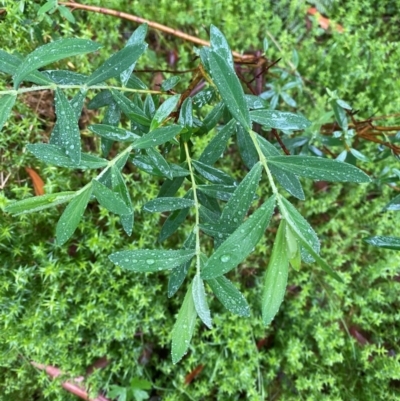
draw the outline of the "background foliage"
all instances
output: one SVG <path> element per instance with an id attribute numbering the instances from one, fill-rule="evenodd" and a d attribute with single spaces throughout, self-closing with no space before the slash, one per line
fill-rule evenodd
<path id="1" fill-rule="evenodd" d="M 157 232 L 158 216 L 146 214 L 146 219 L 140 219 L 142 204 L 157 194 L 159 184 L 142 176 L 140 182 L 132 172 L 131 198 L 138 200 L 134 234 L 131 240 L 123 234 L 115 218 L 104 209 L 94 206 L 86 212 L 74 240 L 65 247 L 57 247 L 53 242 L 54 228 L 60 209 L 14 218 L 2 213 L 0 217 L 1 300 L 0 369 L 2 400 L 38 399 L 71 400 L 76 399 L 28 364 L 30 360 L 59 366 L 77 377 L 96 359 L 106 355 L 113 363 L 91 376 L 93 390 L 113 384 L 128 385 L 133 376 L 146 378 L 153 383 L 152 394 L 166 400 L 194 399 L 367 400 L 385 399 L 394 401 L 399 395 L 399 315 L 398 294 L 399 256 L 394 252 L 373 248 L 360 241 L 367 234 L 394 234 L 396 214 L 379 212 L 393 194 L 390 188 L 376 182 L 366 186 L 332 184 L 321 186 L 306 183 L 306 201 L 298 205 L 322 240 L 324 255 L 331 265 L 347 273 L 345 284 L 335 282 L 308 264 L 299 272 L 291 271 L 285 302 L 271 326 L 266 329 L 255 312 L 251 318 L 239 320 L 213 304 L 215 329 L 197 328 L 192 351 L 179 365 L 172 365 L 169 356 L 169 332 L 179 306 L 176 297 L 165 303 L 166 276 L 127 274 L 110 263 L 105 256 L 131 241 L 139 248 L 152 247 Z M 313 4 L 294 1 L 213 2 L 209 1 L 183 2 L 160 1 L 156 8 L 151 0 L 132 5 L 128 2 L 108 1 L 107 7 L 126 11 L 185 31 L 207 39 L 206 27 L 212 22 L 223 31 L 233 49 L 240 51 L 261 49 L 264 36 L 270 41 L 267 56 L 271 59 L 282 57 L 282 67 L 292 61 L 292 52 L 295 48 L 299 56 L 299 72 L 306 80 L 302 91 L 295 88 L 288 93 L 296 100 L 299 110 L 312 121 L 318 121 L 329 109 L 325 88 L 334 89 L 365 117 L 375 113 L 382 115 L 398 112 L 395 95 L 400 86 L 398 75 L 398 11 L 395 2 L 385 1 L 373 6 L 366 1 L 327 4 L 327 16 L 344 27 L 345 31 L 325 30 L 305 11 Z M 21 199 L 34 193 L 24 168 L 30 166 L 38 170 L 48 190 L 74 190 L 89 179 L 84 173 L 71 175 L 67 170 L 42 165 L 23 150 L 27 143 L 40 141 L 49 135 L 54 118 L 45 94 L 40 98 L 27 98 L 18 108 L 0 138 L 2 173 L 11 174 L 2 191 L 0 205 L 5 207 L 6 199 Z M 37 20 L 37 4 L 26 1 L 24 13 L 20 13 L 17 2 L 10 2 L 0 28 L 3 49 L 24 54 L 52 38 L 74 36 L 93 39 L 104 45 L 94 62 L 99 64 L 122 45 L 135 27 L 125 21 L 93 13 L 75 12 L 77 24 L 73 25 L 56 15 L 52 20 Z M 148 38 L 152 52 L 141 59 L 138 68 L 186 68 L 193 63 L 192 45 L 153 31 Z M 232 278 L 239 282 L 253 310 L 257 310 L 261 295 L 258 283 L 267 264 L 272 244 L 271 240 L 258 246 L 262 258 L 248 259 Z M 85 74 L 97 66 L 87 62 L 89 55 L 73 59 L 75 68 Z M 201 364 L 205 367 L 191 384 L 185 386 L 185 376 Z M 374 162 L 360 165 L 376 176 L 383 167 Z M 80 123 L 101 121 L 101 116 L 88 114 Z M 156 74 L 143 73 L 143 80 L 156 79 Z M 84 143 L 88 150 L 93 146 L 89 135 Z M 385 159 L 386 166 L 396 166 L 395 160 Z M 280 109 L 294 110 L 281 100 Z M 171 66 L 171 57 L 177 53 L 179 59 Z M 380 152 L 370 147 L 371 158 Z M 171 239 L 171 244 L 183 238 L 178 235 Z"/>

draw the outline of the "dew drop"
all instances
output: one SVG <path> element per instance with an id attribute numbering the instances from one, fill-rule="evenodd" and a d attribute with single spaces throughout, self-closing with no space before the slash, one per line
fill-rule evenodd
<path id="1" fill-rule="evenodd" d="M 146 262 L 148 265 L 153 265 L 155 262 L 155 260 L 153 259 L 147 259 Z"/>
<path id="2" fill-rule="evenodd" d="M 225 263 L 229 261 L 230 260 L 230 256 L 228 255 L 222 255 L 220 258 L 221 262 Z"/>

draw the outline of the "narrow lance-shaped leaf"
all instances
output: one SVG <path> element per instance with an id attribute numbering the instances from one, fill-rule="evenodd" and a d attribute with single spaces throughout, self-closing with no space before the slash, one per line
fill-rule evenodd
<path id="1" fill-rule="evenodd" d="M 262 314 L 263 322 L 266 326 L 272 321 L 279 309 L 285 294 L 287 283 L 289 260 L 288 261 L 287 245 L 285 237 L 285 221 L 281 221 L 278 230 L 277 235 L 275 239 L 271 256 L 268 266 L 265 278 L 262 300 Z"/>
<path id="2" fill-rule="evenodd" d="M 89 201 L 91 196 L 92 190 L 92 186 L 88 185 L 85 189 L 74 197 L 68 205 L 61 216 L 57 224 L 56 229 L 56 236 L 58 245 L 63 245 L 72 235 L 76 229 L 81 219 Z"/>
<path id="3" fill-rule="evenodd" d="M 201 279 L 199 274 L 196 274 L 193 280 L 192 288 L 192 292 L 194 304 L 198 315 L 203 322 L 208 328 L 212 328 L 212 321 L 209 308 L 207 303 L 205 290 L 203 280 Z"/>
<path id="4" fill-rule="evenodd" d="M 250 136 L 243 127 L 238 125 L 236 128 L 236 140 L 240 155 L 245 165 L 250 169 L 259 161 L 259 157 L 256 149 Z"/>
<path id="5" fill-rule="evenodd" d="M 57 88 L 55 92 L 55 106 L 57 118 L 57 122 L 59 126 L 59 133 L 61 145 L 64 149 L 67 156 L 77 165 L 80 163 L 81 157 L 80 132 L 75 112 L 64 93 L 59 89 Z"/>
<path id="6" fill-rule="evenodd" d="M 213 25 L 211 25 L 210 30 L 210 39 L 211 49 L 220 56 L 227 61 L 232 70 L 234 70 L 234 64 L 231 50 L 225 37 L 219 29 Z"/>
<path id="7" fill-rule="evenodd" d="M 190 285 L 178 314 L 175 324 L 172 331 L 172 348 L 171 350 L 172 360 L 174 364 L 180 361 L 187 352 L 194 332 L 196 319 L 197 315 L 192 294 L 192 283 Z"/>
<path id="8" fill-rule="evenodd" d="M 303 130 L 311 125 L 310 121 L 304 117 L 293 113 L 287 112 L 283 112 L 267 109 L 258 109 L 250 112 L 250 117 L 252 121 L 267 127 L 272 128 L 283 130 Z"/>
<path id="9" fill-rule="evenodd" d="M 301 266 L 301 254 L 299 245 L 297 240 L 291 229 L 288 224 L 285 224 L 285 238 L 286 238 L 288 258 L 291 265 L 295 270 L 299 270 Z"/>
<path id="10" fill-rule="evenodd" d="M 150 158 L 153 165 L 155 167 L 160 171 L 163 176 L 169 179 L 173 179 L 174 175 L 173 170 L 171 166 L 156 148 L 148 148 L 147 147 L 146 152 L 149 157 Z"/>
<path id="11" fill-rule="evenodd" d="M 234 185 L 236 181 L 226 173 L 220 170 L 199 161 L 192 160 L 193 165 L 197 172 L 209 181 L 217 184 Z"/>
<path id="12" fill-rule="evenodd" d="M 243 89 L 235 72 L 231 67 L 228 62 L 216 53 L 211 50 L 208 54 L 208 60 L 213 81 L 217 87 L 220 94 L 226 106 L 234 118 L 248 131 L 251 127 L 251 123 L 250 116 L 246 101 L 245 101 Z"/>
<path id="13" fill-rule="evenodd" d="M 55 41 L 39 47 L 29 54 L 19 66 L 13 78 L 14 80 L 14 89 L 17 89 L 22 80 L 26 77 L 33 71 L 39 68 L 47 65 L 59 60 L 81 54 L 97 51 L 102 46 L 90 40 L 71 38 L 66 38 Z"/>
<path id="14" fill-rule="evenodd" d="M 36 196 L 24 199 L 10 204 L 5 207 L 4 211 L 12 214 L 17 215 L 34 212 L 45 209 L 67 202 L 73 198 L 76 192 L 73 191 L 67 191 L 63 192 L 51 194 L 47 194 L 40 196 Z"/>
<path id="15" fill-rule="evenodd" d="M 143 206 L 143 209 L 149 212 L 163 212 L 177 210 L 191 207 L 195 205 L 194 201 L 190 199 L 179 198 L 173 197 L 165 197 L 161 198 L 157 198 L 149 201 Z"/>
<path id="16" fill-rule="evenodd" d="M 188 261 L 194 256 L 195 252 L 194 250 L 151 250 L 145 249 L 143 250 L 130 250 L 117 252 L 110 255 L 109 258 L 113 263 L 125 269 L 140 272 L 151 272 L 172 269 Z"/>
<path id="17" fill-rule="evenodd" d="M 335 160 L 309 156 L 275 156 L 267 158 L 268 163 L 276 166 L 285 171 L 301 176 L 307 177 L 316 180 L 321 180 L 337 182 L 354 182 L 358 183 L 369 182 L 370 180 L 369 176 L 356 167 L 350 164 Z"/>
<path id="18" fill-rule="evenodd" d="M 172 112 L 175 108 L 180 98 L 180 95 L 175 95 L 165 100 L 157 110 L 151 122 L 150 129 L 150 131 L 152 131 L 158 127 Z"/>
<path id="19" fill-rule="evenodd" d="M 398 237 L 384 236 L 371 236 L 373 237 L 368 237 L 363 239 L 365 242 L 371 245 L 387 249 L 398 250 L 400 250 L 400 238 Z"/>
<path id="20" fill-rule="evenodd" d="M 175 136 L 179 134 L 182 129 L 181 125 L 172 125 L 155 129 L 134 142 L 133 147 L 136 149 L 143 149 L 157 146 L 173 139 Z"/>
<path id="21" fill-rule="evenodd" d="M 5 95 L 0 98 L 0 131 L 1 131 L 10 114 L 11 111 L 16 99 L 16 95 L 10 95 Z"/>
<path id="22" fill-rule="evenodd" d="M 108 210 L 114 213 L 121 215 L 126 215 L 131 213 L 131 209 L 127 206 L 123 200 L 118 194 L 107 187 L 98 181 L 93 179 L 93 193 L 96 198 L 100 204 L 100 205 L 104 207 Z"/>
<path id="23" fill-rule="evenodd" d="M 245 298 L 235 286 L 224 276 L 220 276 L 214 279 L 207 280 L 207 283 L 210 287 L 215 295 L 218 299 L 224 306 L 228 310 L 233 313 L 240 316 L 246 317 L 250 316 L 250 309 L 248 304 Z"/>
<path id="24" fill-rule="evenodd" d="M 192 100 L 189 96 L 188 98 L 186 98 L 182 104 L 180 111 L 180 113 L 178 123 L 183 126 L 187 128 L 189 128 L 193 126 L 193 115 L 192 104 Z"/>
<path id="25" fill-rule="evenodd" d="M 139 58 L 144 52 L 147 46 L 142 43 L 140 44 L 131 45 L 126 47 L 114 54 L 89 76 L 86 82 L 88 86 L 97 84 L 111 78 L 119 76 L 123 72 L 139 59 Z"/>
<path id="26" fill-rule="evenodd" d="M 140 138 L 140 136 L 134 133 L 127 130 L 110 125 L 102 124 L 94 124 L 89 126 L 88 125 L 88 129 L 94 133 L 102 137 L 113 141 L 124 142 L 131 142 L 135 140 Z"/>
<path id="27" fill-rule="evenodd" d="M 150 120 L 144 111 L 136 105 L 129 99 L 117 90 L 111 89 L 111 93 L 114 99 L 118 106 L 125 115 L 130 119 L 136 122 L 145 126 L 150 126 Z"/>
<path id="28" fill-rule="evenodd" d="M 203 279 L 211 279 L 222 275 L 236 267 L 240 263 L 250 254 L 263 235 L 269 223 L 275 204 L 275 195 L 273 195 L 240 226 L 234 232 L 211 256 L 202 269 L 201 275 Z"/>

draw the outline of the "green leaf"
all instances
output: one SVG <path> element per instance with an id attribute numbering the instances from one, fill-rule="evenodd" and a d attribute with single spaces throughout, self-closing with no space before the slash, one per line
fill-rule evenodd
<path id="1" fill-rule="evenodd" d="M 338 104 L 336 100 L 332 100 L 331 103 L 334 112 L 335 118 L 337 122 L 342 129 L 347 130 L 348 128 L 348 122 L 346 113 L 344 109 Z"/>
<path id="2" fill-rule="evenodd" d="M 77 23 L 71 11 L 67 7 L 59 5 L 58 8 L 57 8 L 61 16 L 63 17 L 73 24 Z"/>
<path id="3" fill-rule="evenodd" d="M 335 160 L 322 158 L 311 156 L 274 156 L 267 159 L 268 164 L 274 165 L 287 172 L 317 180 L 321 180 L 337 182 L 356 182 L 354 183 L 370 182 L 369 176 L 353 165 Z"/>
<path id="4" fill-rule="evenodd" d="M 139 58 L 144 52 L 147 46 L 147 45 L 141 43 L 124 47 L 123 49 L 114 54 L 89 76 L 86 82 L 88 86 L 103 82 L 111 78 L 118 76 L 138 60 Z"/>
<path id="5" fill-rule="evenodd" d="M 168 177 L 167 172 L 161 172 L 159 168 L 158 168 L 150 157 L 143 155 L 137 155 L 130 161 L 140 169 L 152 175 L 160 177 Z M 184 177 L 189 175 L 190 173 L 189 171 L 176 164 L 168 163 L 173 177 Z M 149 148 L 145 151 L 148 152 L 154 149 Z"/>
<path id="6" fill-rule="evenodd" d="M 230 233 L 239 226 L 244 218 L 250 206 L 254 199 L 255 195 L 261 176 L 262 167 L 259 161 L 251 170 L 237 187 L 235 191 L 231 197 L 223 210 L 219 223 L 230 227 Z"/>
<path id="7" fill-rule="evenodd" d="M 13 75 L 20 65 L 24 58 L 16 55 L 12 55 L 0 49 L 0 71 L 10 75 Z M 43 85 L 52 84 L 53 82 L 52 80 L 40 72 L 38 71 L 32 71 L 29 75 L 25 77 L 25 80 L 39 85 Z"/>
<path id="8" fill-rule="evenodd" d="M 212 328 L 212 321 L 210 313 L 209 307 L 206 300 L 206 294 L 203 280 L 201 279 L 199 274 L 196 274 L 193 280 L 192 287 L 192 291 L 193 301 L 198 315 L 203 322 L 208 328 Z"/>
<path id="9" fill-rule="evenodd" d="M 198 160 L 202 163 L 207 165 L 211 165 L 215 163 L 222 155 L 227 146 L 227 143 L 232 134 L 235 132 L 236 120 L 232 119 L 229 123 L 224 126 L 212 139 L 208 144 L 200 156 Z"/>
<path id="10" fill-rule="evenodd" d="M 151 200 L 144 204 L 143 209 L 149 212 L 163 212 L 177 210 L 191 207 L 195 205 L 194 201 L 190 199 L 179 198 L 173 197 L 165 197 L 161 198 L 158 198 Z"/>
<path id="11" fill-rule="evenodd" d="M 285 238 L 285 221 L 281 221 L 278 230 L 277 235 L 275 239 L 271 256 L 267 270 L 264 284 L 262 300 L 262 317 L 264 325 L 269 325 L 277 313 L 282 302 L 285 294 L 287 283 L 289 261 L 287 251 L 287 246 Z"/>
<path id="12" fill-rule="evenodd" d="M 312 124 L 305 117 L 293 113 L 287 112 L 283 112 L 267 109 L 258 109 L 250 112 L 250 117 L 252 121 L 269 128 L 273 128 L 283 130 L 302 130 L 310 126 Z"/>
<path id="13" fill-rule="evenodd" d="M 179 101 L 180 97 L 180 95 L 175 95 L 165 100 L 162 104 L 157 110 L 152 119 L 150 127 L 150 131 L 153 131 L 155 129 L 170 115 L 177 105 Z"/>
<path id="14" fill-rule="evenodd" d="M 207 283 L 210 287 L 215 295 L 224 306 L 228 310 L 233 313 L 240 316 L 246 317 L 250 317 L 250 309 L 248 304 L 245 298 L 229 280 L 224 276 L 220 276 L 214 279 L 207 280 Z"/>
<path id="15" fill-rule="evenodd" d="M 123 200 L 117 193 L 113 191 L 103 184 L 96 180 L 92 180 L 93 188 L 93 193 L 96 198 L 100 204 L 102 206 L 108 210 L 116 214 L 121 215 L 127 215 L 131 214 L 131 209 L 127 206 Z"/>
<path id="16" fill-rule="evenodd" d="M 225 37 L 219 29 L 213 25 L 211 25 L 210 30 L 210 42 L 212 51 L 219 55 L 222 58 L 227 61 L 228 65 L 234 70 L 234 64 L 231 50 L 229 46 Z"/>
<path id="17" fill-rule="evenodd" d="M 225 107 L 223 102 L 220 102 L 211 110 L 203 120 L 203 124 L 198 132 L 200 134 L 206 134 L 209 132 L 217 125 L 223 114 Z"/>
<path id="18" fill-rule="evenodd" d="M 197 315 L 192 294 L 192 284 L 190 284 L 185 297 L 172 331 L 172 351 L 171 349 L 172 360 L 174 364 L 180 361 L 187 352 L 194 332 L 196 319 Z"/>
<path id="19" fill-rule="evenodd" d="M 164 197 L 170 197 L 174 196 L 179 189 L 181 187 L 184 180 L 184 177 L 178 177 L 171 180 L 168 179 L 164 181 L 163 185 L 162 185 L 158 194 L 157 197 L 161 198 Z"/>
<path id="20" fill-rule="evenodd" d="M 370 160 L 369 158 L 362 153 L 357 150 L 351 147 L 350 152 L 353 156 L 361 161 L 365 162 L 369 162 Z"/>
<path id="21" fill-rule="evenodd" d="M 226 173 L 209 165 L 203 163 L 199 161 L 193 160 L 192 163 L 197 172 L 206 179 L 211 182 L 218 184 L 233 185 L 235 184 L 235 180 Z"/>
<path id="22" fill-rule="evenodd" d="M 400 210 L 400 195 L 398 195 L 390 201 L 384 208 L 383 210 L 396 211 Z"/>
<path id="23" fill-rule="evenodd" d="M 57 118 L 57 124 L 59 125 L 60 133 L 59 131 L 61 145 L 64 149 L 66 155 L 77 165 L 79 165 L 81 158 L 81 154 L 80 133 L 77 119 L 73 108 L 64 93 L 58 88 L 55 90 L 55 107 Z"/>
<path id="24" fill-rule="evenodd" d="M 168 91 L 174 88 L 180 80 L 180 77 L 178 76 L 172 76 L 172 77 L 163 81 L 161 85 L 161 89 L 164 91 Z"/>
<path id="25" fill-rule="evenodd" d="M 72 71 L 66 70 L 47 70 L 42 72 L 42 74 L 48 77 L 52 81 L 60 85 L 83 85 L 87 79 L 87 75 L 80 74 Z"/>
<path id="26" fill-rule="evenodd" d="M 88 126 L 88 129 L 94 133 L 102 137 L 113 141 L 124 142 L 131 142 L 141 137 L 134 133 L 127 130 L 110 125 L 102 124 L 94 124 Z"/>
<path id="27" fill-rule="evenodd" d="M 168 284 L 168 298 L 172 297 L 178 290 L 187 276 L 187 273 L 191 264 L 192 259 L 189 259 L 188 261 L 181 265 L 173 269 L 170 274 Z M 194 249 L 195 247 L 196 237 L 193 230 L 185 241 L 183 245 L 183 249 Z"/>
<path id="28" fill-rule="evenodd" d="M 63 149 L 55 145 L 47 144 L 27 144 L 27 150 L 34 154 L 38 159 L 48 164 L 63 167 L 81 169 L 95 169 L 104 167 L 108 165 L 108 161 L 93 155 L 89 154 L 81 153 L 81 162 L 77 165 L 65 154 Z"/>
<path id="29" fill-rule="evenodd" d="M 65 38 L 67 39 L 62 39 L 46 44 L 37 48 L 25 58 L 18 68 L 13 78 L 14 80 L 14 89 L 17 89 L 20 83 L 34 70 L 65 58 L 96 51 L 101 48 L 101 45 L 89 40 L 72 38 Z"/>
<path id="30" fill-rule="evenodd" d="M 138 149 L 144 149 L 157 146 L 173 139 L 177 135 L 178 135 L 183 128 L 179 125 L 172 125 L 168 126 L 155 129 L 150 132 L 134 142 L 133 148 Z"/>
<path id="31" fill-rule="evenodd" d="M 157 149 L 153 148 L 147 148 L 146 151 L 147 154 L 151 160 L 154 166 L 160 171 L 163 176 L 169 179 L 173 179 L 174 176 L 173 171 L 170 165 L 160 153 Z"/>
<path id="32" fill-rule="evenodd" d="M 152 272 L 172 269 L 188 261 L 194 256 L 195 252 L 194 250 L 150 250 L 146 249 L 144 250 L 130 250 L 117 252 L 110 255 L 109 258 L 113 263 L 127 270 L 141 272 Z"/>
<path id="33" fill-rule="evenodd" d="M 118 106 L 125 115 L 130 119 L 136 122 L 145 126 L 150 126 L 150 120 L 144 111 L 141 109 L 125 96 L 117 90 L 111 89 L 111 92 L 114 99 Z"/>
<path id="34" fill-rule="evenodd" d="M 398 237 L 384 236 L 371 236 L 373 237 L 368 237 L 363 239 L 365 242 L 371 245 L 387 249 L 398 250 L 400 250 L 400 238 Z"/>
<path id="35" fill-rule="evenodd" d="M 16 95 L 10 95 L 12 94 L 8 95 L 3 95 L 0 99 L 0 131 L 1 131 L 11 112 L 12 108 L 15 103 L 16 99 Z"/>
<path id="36" fill-rule="evenodd" d="M 216 53 L 211 50 L 208 54 L 208 60 L 210 67 L 212 78 L 227 108 L 234 118 L 248 131 L 251 127 L 250 115 L 244 95 L 243 89 L 235 72 L 231 67 L 228 62 Z"/>
<path id="37" fill-rule="evenodd" d="M 115 105 L 115 101 L 110 90 L 102 90 L 93 97 L 90 101 L 87 106 L 88 109 L 96 109 L 110 105 L 114 103 Z"/>
<path id="38" fill-rule="evenodd" d="M 206 280 L 220 276 L 233 269 L 247 257 L 252 251 L 263 235 L 269 223 L 275 204 L 275 195 L 273 195 L 240 226 L 234 232 L 211 256 L 203 268 L 201 274 L 202 278 Z"/>
<path id="39" fill-rule="evenodd" d="M 238 187 L 231 185 L 232 186 L 216 184 L 212 184 L 210 185 L 197 185 L 198 190 L 202 193 L 207 195 L 210 197 L 224 201 L 229 201 L 233 193 L 236 189 Z"/>
<path id="40" fill-rule="evenodd" d="M 34 212 L 45 209 L 67 202 L 73 198 L 76 192 L 70 191 L 66 191 L 68 192 L 63 192 L 51 194 L 47 194 L 40 196 L 36 196 L 24 199 L 10 204 L 5 207 L 4 211 L 12 214 L 17 215 Z"/>
<path id="41" fill-rule="evenodd" d="M 83 191 L 75 195 L 64 211 L 59 220 L 56 227 L 56 233 L 57 245 L 63 245 L 70 238 L 76 229 L 81 219 L 89 201 L 92 193 L 92 185 L 88 185 Z"/>
<path id="42" fill-rule="evenodd" d="M 112 187 L 113 191 L 122 199 L 130 211 L 130 213 L 125 215 L 121 215 L 120 219 L 123 227 L 125 231 L 129 236 L 132 234 L 134 219 L 134 211 L 132 203 L 128 189 L 126 185 L 125 180 L 118 167 L 114 164 L 110 169 L 111 173 L 111 177 Z"/>
<path id="43" fill-rule="evenodd" d="M 180 113 L 178 123 L 183 126 L 187 128 L 189 128 L 193 126 L 193 115 L 192 104 L 192 100 L 189 96 L 188 98 L 186 98 L 182 104 L 180 111 Z"/>
<path id="44" fill-rule="evenodd" d="M 146 23 L 141 25 L 136 29 L 128 40 L 126 44 L 126 46 L 136 45 L 141 44 L 145 46 L 145 50 L 147 48 L 147 44 L 144 42 L 147 32 L 148 26 Z M 120 74 L 120 78 L 123 85 L 126 85 L 130 78 L 134 68 L 136 64 L 136 62 L 135 61 L 132 65 Z"/>
<path id="45" fill-rule="evenodd" d="M 259 161 L 259 157 L 256 149 L 250 136 L 240 124 L 236 128 L 236 137 L 238 149 L 242 159 L 245 165 L 250 169 Z"/>

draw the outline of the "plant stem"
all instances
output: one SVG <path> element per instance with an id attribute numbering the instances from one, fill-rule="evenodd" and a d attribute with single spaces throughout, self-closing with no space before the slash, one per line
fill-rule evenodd
<path id="1" fill-rule="evenodd" d="M 189 168 L 192 185 L 193 194 L 195 206 L 195 229 L 194 227 L 196 238 L 195 252 L 196 256 L 196 268 L 197 274 L 200 274 L 200 255 L 201 251 L 200 246 L 199 220 L 199 210 L 200 206 L 197 195 L 197 186 L 196 184 L 192 166 L 190 154 L 187 142 L 184 142 L 185 153 Z"/>

